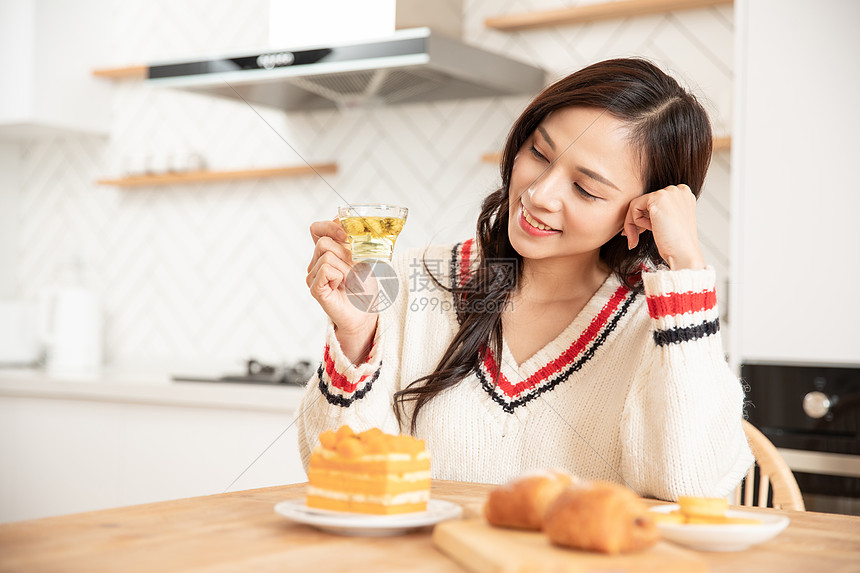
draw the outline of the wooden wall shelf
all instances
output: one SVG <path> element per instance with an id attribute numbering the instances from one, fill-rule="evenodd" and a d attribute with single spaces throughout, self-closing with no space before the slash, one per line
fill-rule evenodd
<path id="1" fill-rule="evenodd" d="M 731 136 L 713 137 L 713 152 L 728 150 L 731 150 Z M 501 160 L 501 152 L 495 152 L 493 153 L 487 153 L 481 156 L 481 161 L 484 163 L 495 164 L 499 164 Z"/>
<path id="2" fill-rule="evenodd" d="M 598 3 L 544 11 L 506 15 L 489 18 L 484 21 L 486 27 L 503 31 L 516 31 L 575 24 L 603 20 L 706 7 L 733 3 L 733 0 L 621 0 L 623 1 Z"/>
<path id="3" fill-rule="evenodd" d="M 102 68 L 93 70 L 91 75 L 98 77 L 114 80 L 130 79 L 141 80 L 147 79 L 148 73 L 148 66 L 144 65 L 129 66 L 114 68 Z"/>
<path id="4" fill-rule="evenodd" d="M 713 151 L 731 150 L 732 136 L 723 136 L 721 137 L 714 137 L 713 142 Z"/>
<path id="5" fill-rule="evenodd" d="M 200 171 L 181 173 L 107 179 L 98 180 L 97 184 L 124 187 L 131 187 L 223 181 L 279 177 L 312 175 L 316 173 L 323 174 L 337 173 L 337 163 L 326 163 L 303 166 L 227 171 Z"/>

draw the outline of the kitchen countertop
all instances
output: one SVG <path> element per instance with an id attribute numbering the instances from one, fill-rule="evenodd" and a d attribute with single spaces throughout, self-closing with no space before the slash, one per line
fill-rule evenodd
<path id="1" fill-rule="evenodd" d="M 0 369 L 0 397 L 37 398 L 179 406 L 249 410 L 270 412 L 293 413 L 297 408 L 304 389 L 296 386 L 217 382 L 174 382 L 167 373 L 118 370 L 106 370 L 97 381 L 68 381 L 50 377 L 44 371 L 35 369 Z"/>
<path id="2" fill-rule="evenodd" d="M 0 571 L 146 571 L 167 570 L 179 572 L 278 571 L 412 571 L 455 572 L 464 570 L 434 546 L 429 527 L 396 537 L 342 537 L 290 522 L 272 511 L 276 502 L 304 497 L 305 483 L 199 497 L 0 525 Z M 860 517 L 754 508 L 744 510 L 788 515 L 791 520 L 789 527 L 774 539 L 740 552 L 693 552 L 712 571 L 855 571 L 860 558 Z M 432 496 L 461 504 L 466 518 L 477 516 L 491 485 L 433 480 Z"/>

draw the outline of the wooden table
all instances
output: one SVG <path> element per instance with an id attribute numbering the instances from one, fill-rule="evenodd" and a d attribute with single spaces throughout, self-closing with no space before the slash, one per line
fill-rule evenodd
<path id="1" fill-rule="evenodd" d="M 461 568 L 433 546 L 430 527 L 399 537 L 377 538 L 341 537 L 292 523 L 272 511 L 276 502 L 304 496 L 304 484 L 299 484 L 149 504 L 0 525 L 0 572 L 60 572 L 141 571 L 199 572 L 368 571 L 463 572 Z M 832 573 L 860 570 L 860 517 L 787 511 L 792 523 L 777 538 L 745 551 L 734 553 L 701 553 L 711 571 L 737 573 L 743 571 L 824 571 Z M 432 496 L 462 504 L 466 518 L 478 515 L 484 498 L 492 486 L 457 482 L 434 481 Z"/>

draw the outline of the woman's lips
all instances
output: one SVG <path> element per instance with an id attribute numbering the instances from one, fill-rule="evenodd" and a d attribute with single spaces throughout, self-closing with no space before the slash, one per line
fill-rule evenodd
<path id="1" fill-rule="evenodd" d="M 530 235 L 539 237 L 548 236 L 560 233 L 558 230 L 546 230 L 540 229 L 534 226 L 527 221 L 524 213 L 525 209 L 521 202 L 518 217 L 518 221 L 522 229 Z"/>

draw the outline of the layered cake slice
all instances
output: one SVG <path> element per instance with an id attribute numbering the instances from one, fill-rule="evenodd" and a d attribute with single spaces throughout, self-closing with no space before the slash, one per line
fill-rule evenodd
<path id="1" fill-rule="evenodd" d="M 406 435 L 389 435 L 375 428 L 357 434 L 348 426 L 343 426 L 336 431 L 326 431 L 319 435 L 320 444 L 311 455 L 308 472 L 309 483 L 306 500 L 307 506 L 322 509 L 371 514 L 392 514 L 425 511 L 430 493 L 430 458 L 423 441 Z"/>

